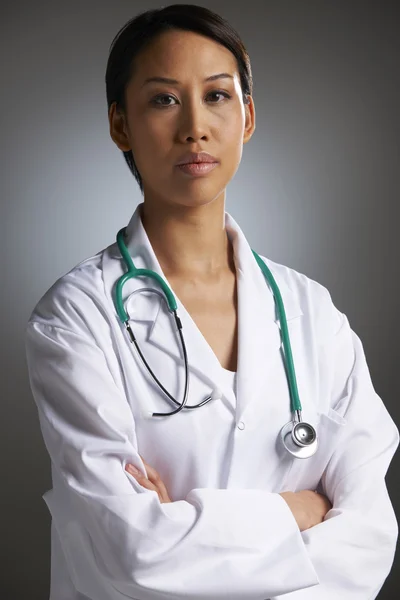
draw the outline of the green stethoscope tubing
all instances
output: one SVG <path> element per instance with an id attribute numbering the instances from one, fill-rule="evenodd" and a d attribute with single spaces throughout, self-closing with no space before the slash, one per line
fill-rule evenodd
<path id="1" fill-rule="evenodd" d="M 270 270 L 258 254 L 252 250 L 254 256 L 264 276 L 272 289 L 277 310 L 280 325 L 285 358 L 285 363 L 289 386 L 291 403 L 291 409 L 292 413 L 301 412 L 302 408 L 299 396 L 294 364 L 288 329 L 287 320 L 282 297 L 278 286 Z M 176 313 L 177 309 L 177 303 L 173 293 L 162 277 L 153 271 L 148 269 L 140 269 L 136 268 L 125 244 L 124 239 L 126 228 L 122 228 L 117 235 L 117 244 L 128 271 L 118 279 L 116 286 L 116 291 L 115 296 L 117 313 L 120 319 L 125 325 L 129 324 L 129 317 L 124 307 L 122 291 L 125 284 L 129 279 L 137 277 L 148 277 L 153 279 L 158 283 L 165 294 L 169 309 L 172 313 Z"/>
<path id="2" fill-rule="evenodd" d="M 252 252 L 264 276 L 272 289 L 278 315 L 281 331 L 282 341 L 284 350 L 286 371 L 289 384 L 291 403 L 291 409 L 292 413 L 301 412 L 302 408 L 299 396 L 294 364 L 290 340 L 285 309 L 279 288 L 270 270 L 258 254 L 253 249 Z"/>
<path id="3" fill-rule="evenodd" d="M 126 228 L 122 228 L 117 235 L 117 244 L 128 271 L 117 280 L 115 294 L 115 306 L 119 318 L 124 325 L 131 341 L 135 346 L 144 365 L 153 379 L 159 387 L 171 401 L 178 405 L 177 409 L 168 413 L 152 413 L 152 417 L 161 416 L 170 416 L 176 414 L 185 408 L 194 409 L 203 406 L 213 399 L 212 394 L 196 405 L 187 405 L 189 385 L 189 373 L 187 352 L 182 331 L 182 323 L 177 314 L 177 303 L 171 290 L 161 276 L 151 270 L 136 268 L 125 244 L 124 239 Z M 122 291 L 125 284 L 129 279 L 137 277 L 148 277 L 156 281 L 164 293 L 165 297 L 157 290 L 145 288 L 143 290 L 151 291 L 160 295 L 167 303 L 169 309 L 174 317 L 183 352 L 185 372 L 185 382 L 183 400 L 181 404 L 170 394 L 158 379 L 148 364 L 139 346 L 129 323 L 129 317 L 124 307 Z M 302 407 L 300 402 L 286 315 L 282 298 L 279 288 L 270 270 L 258 254 L 253 250 L 251 250 L 267 282 L 272 289 L 280 326 L 282 343 L 284 351 L 284 361 L 290 396 L 292 419 L 282 427 L 280 434 L 283 445 L 292 456 L 299 458 L 308 458 L 316 452 L 318 445 L 317 435 L 313 426 L 302 421 Z"/>

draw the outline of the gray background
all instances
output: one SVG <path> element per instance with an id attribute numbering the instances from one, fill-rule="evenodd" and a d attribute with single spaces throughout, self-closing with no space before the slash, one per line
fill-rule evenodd
<path id="1" fill-rule="evenodd" d="M 274 260 L 289 265 L 327 286 L 337 307 L 344 312 L 363 341 L 374 384 L 396 422 L 400 423 L 398 367 L 399 227 L 399 15 L 396 1 L 240 1 L 198 1 L 223 15 L 238 29 L 251 56 L 255 84 L 254 97 L 257 114 L 256 132 L 244 151 L 241 167 L 228 188 L 227 208 L 243 229 L 254 249 Z M 142 197 L 118 150 L 109 137 L 104 79 L 109 44 L 120 26 L 139 11 L 162 5 L 151 2 L 54 0 L 50 2 L 15 1 L 0 13 L 1 109 L 1 195 L 0 236 L 2 261 L 1 326 L 1 373 L 3 416 L 0 422 L 2 489 L 0 596 L 10 599 L 46 600 L 49 586 L 50 517 L 41 495 L 51 487 L 50 467 L 39 429 L 36 410 L 29 391 L 24 352 L 24 328 L 33 307 L 48 287 L 77 263 L 113 242 L 116 231 L 127 222 Z M 396 455 L 387 479 L 394 504 L 400 506 L 398 459 Z M 397 599 L 400 579 L 394 568 L 378 598 Z"/>

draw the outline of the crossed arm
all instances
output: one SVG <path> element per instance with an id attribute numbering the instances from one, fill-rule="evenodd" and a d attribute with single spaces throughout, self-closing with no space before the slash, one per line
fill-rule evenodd
<path id="1" fill-rule="evenodd" d="M 288 505 L 298 525 L 300 531 L 304 531 L 322 522 L 329 511 L 332 507 L 331 503 L 325 495 L 309 490 L 303 490 L 298 492 L 284 492 L 280 493 Z M 128 463 L 125 468 L 138 482 L 142 487 L 156 492 L 161 503 L 171 503 L 166 487 L 157 471 L 152 467 L 141 457 L 147 473 L 147 478 L 133 465 Z"/>
<path id="2" fill-rule="evenodd" d="M 228 591 L 230 598 L 304 600 L 363 600 L 375 597 L 391 567 L 397 535 L 397 526 L 384 481 L 386 471 L 398 443 L 398 431 L 372 386 L 361 345 L 345 322 L 335 339 L 334 352 L 340 356 L 350 347 L 349 354 L 354 355 L 350 369 L 335 375 L 341 390 L 347 384 L 341 409 L 346 421 L 341 447 L 331 458 L 322 481 L 324 491 L 332 504 L 331 509 L 322 496 L 310 491 L 276 494 L 256 489 L 193 489 L 180 502 L 171 502 L 158 474 L 146 465 L 147 477 L 137 479 L 120 467 L 128 463 L 140 465 L 133 415 L 121 390 L 116 386 L 103 351 L 86 334 L 32 321 L 27 332 L 28 361 L 32 388 L 38 408 L 43 436 L 60 484 L 44 496 L 59 532 L 76 589 L 90 599 L 109 600 L 162 598 L 185 599 L 225 598 Z M 67 508 L 60 506 L 68 499 Z"/>

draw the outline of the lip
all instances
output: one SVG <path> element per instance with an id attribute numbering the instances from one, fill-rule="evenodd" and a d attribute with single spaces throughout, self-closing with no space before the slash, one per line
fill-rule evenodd
<path id="1" fill-rule="evenodd" d="M 199 153 L 188 152 L 181 156 L 176 165 L 177 166 L 188 164 L 211 163 L 217 163 L 219 162 L 217 158 L 213 156 L 206 152 L 203 151 Z"/>
<path id="2" fill-rule="evenodd" d="M 215 168 L 218 164 L 218 162 L 200 162 L 198 163 L 189 163 L 178 165 L 178 168 L 186 174 L 195 177 L 203 176 L 207 174 Z"/>

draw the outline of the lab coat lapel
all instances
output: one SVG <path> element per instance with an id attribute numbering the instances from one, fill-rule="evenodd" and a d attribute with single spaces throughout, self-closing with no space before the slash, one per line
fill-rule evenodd
<path id="1" fill-rule="evenodd" d="M 238 361 L 237 384 L 237 420 L 240 420 L 246 410 L 257 396 L 270 392 L 272 375 L 276 369 L 278 361 L 282 361 L 280 324 L 277 316 L 274 298 L 271 290 L 253 255 L 252 250 L 239 226 L 228 213 L 226 219 L 226 227 L 233 244 L 237 274 L 238 290 Z M 284 281 L 279 277 L 270 261 L 265 261 L 272 272 L 280 289 L 290 330 L 295 319 L 302 315 L 299 303 Z"/>
<path id="2" fill-rule="evenodd" d="M 233 244 L 234 258 L 237 274 L 238 312 L 238 358 L 236 400 L 224 377 L 219 361 L 197 326 L 173 290 L 177 303 L 179 316 L 182 322 L 190 372 L 201 378 L 215 395 L 227 399 L 227 404 L 232 410 L 236 404 L 236 420 L 240 419 L 246 409 L 260 392 L 262 386 L 268 387 L 268 380 L 278 361 L 282 361 L 280 331 L 273 295 L 253 256 L 252 251 L 240 227 L 229 214 L 225 212 L 225 224 L 228 235 Z M 160 289 L 153 279 L 140 277 L 130 280 L 125 286 L 123 295 L 126 308 L 132 322 L 148 322 L 148 333 L 146 342 L 161 350 L 160 361 L 164 352 L 170 355 L 183 368 L 184 361 L 173 318 L 165 302 L 156 294 L 143 292 L 135 294 L 137 290 L 147 288 Z M 163 272 L 145 231 L 140 217 L 141 205 L 137 206 L 127 228 L 126 245 L 136 267 L 151 269 L 160 275 L 170 285 Z M 298 301 L 286 284 L 274 271 L 273 263 L 267 261 L 281 291 L 290 330 L 292 321 L 302 314 Z M 115 245 L 113 258 L 118 260 L 119 269 L 109 270 L 106 287 L 114 286 L 116 278 L 126 270 L 120 258 L 118 249 Z M 190 403 L 195 403 L 201 399 L 190 398 Z"/>
<path id="3" fill-rule="evenodd" d="M 150 269 L 160 275 L 169 286 L 174 294 L 177 304 L 177 312 L 182 324 L 185 343 L 188 356 L 189 374 L 194 373 L 204 381 L 209 388 L 209 392 L 214 393 L 214 397 L 228 400 L 227 405 L 232 411 L 235 403 L 234 391 L 227 386 L 219 361 L 197 326 L 169 283 L 163 272 L 146 233 L 141 220 L 141 204 L 136 209 L 127 227 L 125 243 L 136 267 Z M 160 290 L 156 282 L 150 278 L 142 277 L 132 279 L 125 285 L 123 294 L 125 306 L 134 330 L 135 322 L 148 322 L 148 331 L 146 342 L 161 350 L 160 361 L 164 353 L 168 353 L 183 369 L 184 364 L 183 355 L 172 314 L 168 311 L 167 303 L 156 294 L 143 292 L 135 295 L 136 290 L 148 288 Z M 202 400 L 191 397 L 189 404 L 195 404 Z M 115 257 L 120 256 L 116 247 Z M 127 269 L 123 268 L 121 274 Z"/>

